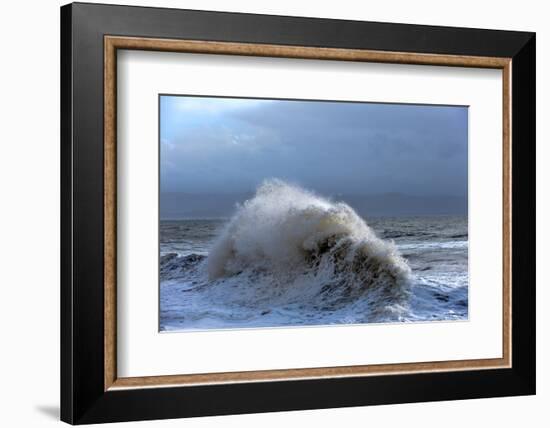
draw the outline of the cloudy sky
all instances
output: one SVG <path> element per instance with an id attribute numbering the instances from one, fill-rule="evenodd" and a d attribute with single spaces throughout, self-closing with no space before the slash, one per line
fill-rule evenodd
<path id="1" fill-rule="evenodd" d="M 275 177 L 287 180 L 326 195 L 347 194 L 367 195 L 393 193 L 421 196 L 449 196 L 465 198 L 467 194 L 467 169 L 468 107 L 432 106 L 361 103 L 193 97 L 163 95 L 160 100 L 161 192 L 181 192 L 195 194 L 227 194 L 252 192 L 263 179 Z"/>

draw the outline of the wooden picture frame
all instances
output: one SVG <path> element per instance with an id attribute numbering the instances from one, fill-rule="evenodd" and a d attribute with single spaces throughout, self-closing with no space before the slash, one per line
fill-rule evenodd
<path id="1" fill-rule="evenodd" d="M 61 8 L 61 104 L 62 275 L 61 312 L 62 420 L 72 424 L 333 407 L 529 394 L 535 393 L 535 213 L 535 34 L 529 33 L 240 14 L 85 4 L 75 3 Z M 116 53 L 118 49 L 372 62 L 490 68 L 503 70 L 503 160 L 503 172 L 503 358 L 412 363 L 140 377 L 117 377 L 116 362 Z"/>

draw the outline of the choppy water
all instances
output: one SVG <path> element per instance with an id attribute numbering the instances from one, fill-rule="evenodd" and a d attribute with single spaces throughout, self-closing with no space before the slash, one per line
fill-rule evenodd
<path id="1" fill-rule="evenodd" d="M 209 219 L 161 221 L 160 230 L 161 272 L 160 295 L 160 331 L 317 325 L 448 320 L 465 320 L 468 316 L 468 230 L 466 217 L 440 216 L 434 217 L 360 218 L 347 205 L 335 203 L 277 182 L 261 189 L 255 198 L 240 209 L 232 219 L 214 220 Z"/>

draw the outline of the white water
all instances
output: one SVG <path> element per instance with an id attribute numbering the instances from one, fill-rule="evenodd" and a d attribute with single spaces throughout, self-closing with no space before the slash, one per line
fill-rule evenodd
<path id="1" fill-rule="evenodd" d="M 284 277 L 280 287 L 308 286 L 313 288 L 319 284 L 336 282 L 342 286 L 362 288 L 384 285 L 388 287 L 402 286 L 407 280 L 410 269 L 393 244 L 379 239 L 362 218 L 357 215 L 352 208 L 343 203 L 335 203 L 300 188 L 278 180 L 271 180 L 263 183 L 258 189 L 255 196 L 240 207 L 214 245 L 208 258 L 207 267 L 210 280 L 229 277 L 242 272 L 258 273 Z M 293 280 L 306 274 L 311 274 L 312 284 L 296 284 Z"/>

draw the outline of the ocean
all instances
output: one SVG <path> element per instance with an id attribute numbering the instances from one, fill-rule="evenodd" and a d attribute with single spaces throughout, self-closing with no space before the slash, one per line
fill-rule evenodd
<path id="1" fill-rule="evenodd" d="M 234 216 L 227 219 L 198 219 L 164 220 L 160 221 L 160 331 L 182 331 L 212 329 L 232 329 L 347 324 L 452 321 L 468 319 L 468 225 L 466 216 L 361 217 L 345 203 L 329 200 L 294 186 L 276 180 L 263 185 L 252 199 L 237 208 Z"/>

